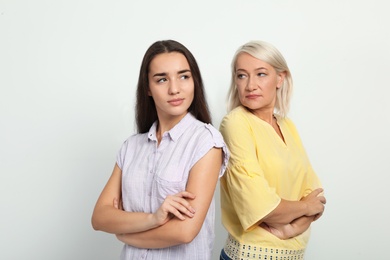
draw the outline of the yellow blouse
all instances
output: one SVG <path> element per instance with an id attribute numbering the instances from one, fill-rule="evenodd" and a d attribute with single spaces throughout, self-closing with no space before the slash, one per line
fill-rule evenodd
<path id="1" fill-rule="evenodd" d="M 231 153 L 228 167 L 226 173 L 221 179 L 221 193 L 222 223 L 232 237 L 241 244 L 272 248 L 298 250 L 305 250 L 310 234 L 310 229 L 298 236 L 287 240 L 282 240 L 258 226 L 258 222 L 277 207 L 282 199 L 298 201 L 315 189 L 321 187 L 319 180 L 312 168 L 294 124 L 289 119 L 277 117 L 277 122 L 283 135 L 285 143 L 279 136 L 271 125 L 257 117 L 243 107 L 238 107 L 225 116 L 220 126 L 220 130 Z"/>

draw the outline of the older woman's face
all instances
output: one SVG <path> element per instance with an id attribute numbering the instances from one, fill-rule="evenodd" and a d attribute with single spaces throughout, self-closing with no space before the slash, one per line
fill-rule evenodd
<path id="1" fill-rule="evenodd" d="M 284 73 L 277 73 L 275 69 L 269 64 L 250 55 L 250 54 L 244 52 L 238 55 L 235 66 L 235 81 L 237 88 L 238 94 L 241 104 L 251 110 L 256 112 L 273 110 L 275 105 L 277 89 L 281 87 L 284 79 Z"/>

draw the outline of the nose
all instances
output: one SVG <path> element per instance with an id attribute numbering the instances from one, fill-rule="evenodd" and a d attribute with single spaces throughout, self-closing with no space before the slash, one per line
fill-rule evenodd
<path id="1" fill-rule="evenodd" d="M 252 77 L 248 77 L 247 83 L 246 86 L 246 90 L 251 92 L 252 91 L 256 89 L 257 87 L 257 85 L 255 79 Z"/>
<path id="2" fill-rule="evenodd" d="M 173 81 L 170 81 L 169 88 L 168 90 L 170 95 L 175 95 L 181 92 L 178 90 L 180 89 L 179 85 L 180 84 L 175 81 L 175 80 L 171 80 Z"/>

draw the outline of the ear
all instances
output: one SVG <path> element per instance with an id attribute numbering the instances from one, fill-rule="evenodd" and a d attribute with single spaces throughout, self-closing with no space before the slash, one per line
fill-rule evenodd
<path id="1" fill-rule="evenodd" d="M 149 88 L 148 90 L 148 96 L 152 96 L 152 94 Z"/>
<path id="2" fill-rule="evenodd" d="M 282 86 L 287 73 L 285 72 L 287 71 L 283 71 L 283 72 L 278 73 L 278 77 L 277 86 L 276 86 L 278 90 L 281 86 Z"/>

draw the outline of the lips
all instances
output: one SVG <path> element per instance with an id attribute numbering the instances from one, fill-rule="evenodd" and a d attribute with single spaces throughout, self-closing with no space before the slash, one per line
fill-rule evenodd
<path id="1" fill-rule="evenodd" d="M 168 103 L 172 105 L 173 106 L 178 106 L 182 104 L 184 100 L 184 98 L 181 98 L 177 99 L 173 99 L 168 101 Z"/>
<path id="2" fill-rule="evenodd" d="M 251 95 L 247 95 L 246 98 L 249 99 L 256 99 L 256 98 L 260 97 L 260 95 L 252 94 Z"/>

